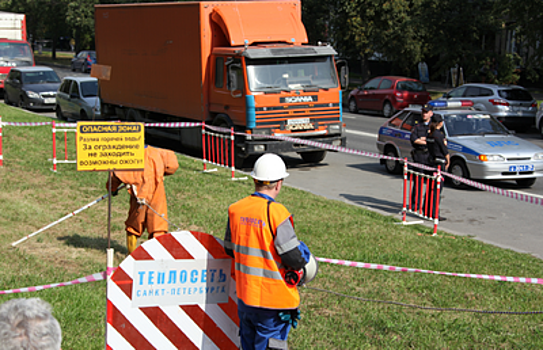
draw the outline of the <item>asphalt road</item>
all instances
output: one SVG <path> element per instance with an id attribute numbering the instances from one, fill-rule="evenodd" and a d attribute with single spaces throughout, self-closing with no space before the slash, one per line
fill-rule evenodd
<path id="1" fill-rule="evenodd" d="M 444 190 L 441 211 L 442 215 L 446 217 L 447 221 L 440 222 L 439 228 L 455 234 L 473 236 L 487 243 L 521 252 L 526 252 L 543 259 L 543 236 L 540 232 L 541 228 L 541 207 L 472 188 L 463 190 L 454 189 L 446 186 Z M 368 157 L 339 153 L 329 153 L 323 163 L 316 166 L 309 166 L 303 163 L 294 156 L 286 158 L 291 176 L 287 177 L 286 184 L 310 191 L 316 194 L 369 208 L 387 215 L 392 215 L 400 219 L 403 197 L 402 176 L 389 175 L 377 159 Z M 382 117 L 344 113 L 344 119 L 347 125 L 347 147 L 377 153 L 376 142 L 378 128 L 386 120 Z M 501 188 L 543 197 L 543 179 L 539 179 L 532 188 L 519 190 L 514 182 L 493 182 L 491 185 Z M 543 141 L 534 131 L 530 134 L 518 134 L 543 147 Z M 415 217 L 408 217 L 408 221 L 419 220 Z"/>
<path id="2" fill-rule="evenodd" d="M 543 236 L 541 232 L 541 207 L 472 188 L 461 190 L 445 187 L 441 210 L 442 215 L 447 217 L 447 221 L 440 222 L 439 228 L 445 231 L 460 235 L 472 236 L 482 241 L 515 251 L 529 253 L 539 258 L 543 258 Z M 304 163 L 297 154 L 287 154 L 285 157 L 290 175 L 286 180 L 287 185 L 306 190 L 325 197 L 365 207 L 383 214 L 401 218 L 400 213 L 402 206 L 402 176 L 389 175 L 378 159 L 341 153 L 329 153 L 322 163 L 316 165 Z M 344 113 L 344 120 L 347 126 L 347 147 L 359 150 L 377 153 L 376 142 L 378 127 L 386 120 L 379 116 Z M 497 187 L 543 197 L 543 178 L 537 180 L 532 188 L 519 190 L 513 182 L 491 183 Z M 543 141 L 534 129 L 532 133 L 517 135 L 543 147 Z M 66 69 L 54 68 L 61 78 L 70 75 L 88 75 Z M 54 112 L 42 113 L 54 118 Z M 408 217 L 408 221 L 419 220 L 415 217 Z"/>

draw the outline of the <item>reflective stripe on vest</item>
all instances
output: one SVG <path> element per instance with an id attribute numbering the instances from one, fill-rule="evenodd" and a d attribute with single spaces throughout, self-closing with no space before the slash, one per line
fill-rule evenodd
<path id="1" fill-rule="evenodd" d="M 289 219 L 291 215 L 283 205 L 274 202 L 270 206 L 270 218 L 268 223 L 268 200 L 255 196 L 250 196 L 231 205 L 229 209 L 229 216 L 231 235 L 232 247 L 235 257 L 236 282 L 238 297 L 246 304 L 250 306 L 277 309 L 287 309 L 299 307 L 299 295 L 296 287 L 288 286 L 283 279 L 285 268 L 281 265 L 281 260 L 274 245 L 274 237 L 270 229 L 270 224 L 274 232 L 279 224 Z"/>

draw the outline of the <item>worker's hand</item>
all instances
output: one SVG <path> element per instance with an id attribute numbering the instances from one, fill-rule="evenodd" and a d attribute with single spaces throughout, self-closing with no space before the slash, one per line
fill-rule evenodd
<path id="1" fill-rule="evenodd" d="M 113 193 L 111 193 L 113 197 L 118 195 L 118 189 L 114 191 L 111 192 Z"/>
<path id="2" fill-rule="evenodd" d="M 291 309 L 293 310 L 288 310 L 280 312 L 279 311 L 279 316 L 282 321 L 286 323 L 290 323 L 293 327 L 293 328 L 297 328 L 298 322 L 301 318 L 301 314 L 299 309 Z"/>

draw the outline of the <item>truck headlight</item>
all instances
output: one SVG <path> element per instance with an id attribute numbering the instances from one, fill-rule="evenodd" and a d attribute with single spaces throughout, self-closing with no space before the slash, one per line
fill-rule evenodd
<path id="1" fill-rule="evenodd" d="M 534 154 L 535 155 L 531 158 L 534 160 L 543 160 L 543 152 L 538 153 Z"/>
<path id="2" fill-rule="evenodd" d="M 40 95 L 38 93 L 31 91 L 26 91 L 27 96 L 30 98 L 40 98 Z"/>
<path id="3" fill-rule="evenodd" d="M 505 161 L 505 158 L 503 156 L 495 154 L 493 155 L 486 155 L 482 154 L 484 155 L 479 155 L 479 160 L 485 162 L 500 162 Z"/>

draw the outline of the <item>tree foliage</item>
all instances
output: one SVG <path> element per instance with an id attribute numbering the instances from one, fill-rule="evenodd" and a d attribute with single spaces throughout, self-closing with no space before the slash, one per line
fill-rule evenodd
<path id="1" fill-rule="evenodd" d="M 464 68 L 465 74 L 477 75 L 482 65 L 490 59 L 499 61 L 501 81 L 514 81 L 517 73 L 513 70 L 523 65 L 533 80 L 540 74 L 543 61 L 543 10 L 543 0 L 302 0 L 303 20 L 307 30 L 310 43 L 330 42 L 343 57 L 361 61 L 362 65 L 370 59 L 385 60 L 397 74 L 412 75 L 419 61 L 432 61 L 432 78 L 442 76 L 449 68 L 458 64 Z M 33 39 L 50 39 L 54 43 L 61 35 L 75 38 L 77 50 L 94 47 L 94 8 L 96 4 L 164 2 L 160 0 L 0 0 L 0 10 L 27 14 L 27 30 Z M 524 48 L 519 54 L 496 50 L 495 37 L 504 34 L 506 30 L 514 31 L 516 43 Z"/>

